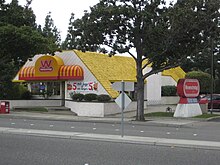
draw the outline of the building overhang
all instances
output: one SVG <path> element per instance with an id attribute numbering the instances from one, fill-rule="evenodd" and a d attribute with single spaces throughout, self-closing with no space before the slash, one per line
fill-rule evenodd
<path id="1" fill-rule="evenodd" d="M 25 66 L 21 68 L 18 74 L 18 81 L 35 81 L 64 80 L 83 80 L 84 78 L 84 72 L 81 66 L 77 65 L 64 65 L 63 60 L 60 58 L 55 56 L 51 56 L 45 55 L 46 56 L 42 56 L 36 61 L 34 66 Z"/>

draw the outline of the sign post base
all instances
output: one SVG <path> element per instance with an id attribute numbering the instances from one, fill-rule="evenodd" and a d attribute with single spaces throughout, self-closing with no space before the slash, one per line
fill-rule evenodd
<path id="1" fill-rule="evenodd" d="M 178 104 L 175 111 L 174 116 L 175 117 L 193 117 L 195 116 L 202 115 L 202 113 L 201 109 L 199 105 L 199 103 L 196 103 L 192 104 Z"/>

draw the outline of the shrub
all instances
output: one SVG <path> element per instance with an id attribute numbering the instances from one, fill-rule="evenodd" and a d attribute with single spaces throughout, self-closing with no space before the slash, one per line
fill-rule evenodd
<path id="1" fill-rule="evenodd" d="M 84 95 L 80 93 L 77 93 L 69 95 L 71 96 L 72 100 L 77 101 L 82 101 L 84 99 Z"/>
<path id="2" fill-rule="evenodd" d="M 90 94 L 85 94 L 84 96 L 84 100 L 87 101 L 92 101 L 97 99 L 97 94 L 89 93 Z"/>
<path id="3" fill-rule="evenodd" d="M 29 100 L 33 97 L 32 96 L 31 92 L 27 90 L 28 91 L 24 91 L 21 95 L 21 99 Z"/>
<path id="4" fill-rule="evenodd" d="M 176 86 L 173 86 L 170 85 L 166 86 L 162 86 L 162 96 L 176 96 L 177 95 L 177 91 Z"/>
<path id="5" fill-rule="evenodd" d="M 97 96 L 97 100 L 101 102 L 107 102 L 111 100 L 111 97 L 108 95 L 102 94 Z"/>
<path id="6" fill-rule="evenodd" d="M 32 96 L 30 91 L 28 91 L 27 87 L 26 87 L 22 84 L 13 84 L 12 89 L 13 90 L 8 91 L 7 95 L 8 94 L 7 100 L 8 99 L 26 99 L 24 100 L 28 99 L 31 99 Z"/>

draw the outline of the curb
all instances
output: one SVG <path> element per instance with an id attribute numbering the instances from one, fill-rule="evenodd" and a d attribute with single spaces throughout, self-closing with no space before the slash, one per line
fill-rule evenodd
<path id="1" fill-rule="evenodd" d="M 49 137 L 56 138 L 74 139 L 81 140 L 102 141 L 108 142 L 127 143 L 132 144 L 149 145 L 160 146 L 175 147 L 199 149 L 207 149 L 220 150 L 220 142 L 208 141 L 185 140 L 181 139 L 172 139 L 158 138 L 148 137 L 128 136 L 121 137 L 118 135 L 94 134 L 89 133 L 75 132 L 66 132 L 56 131 L 44 130 L 24 129 L 19 129 L 3 127 L 0 127 L 0 133 L 5 134 L 13 134 L 29 136 Z"/>

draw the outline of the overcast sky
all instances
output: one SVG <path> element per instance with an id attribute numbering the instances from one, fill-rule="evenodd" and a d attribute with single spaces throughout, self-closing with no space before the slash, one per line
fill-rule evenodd
<path id="1" fill-rule="evenodd" d="M 94 5 L 98 3 L 100 1 L 98 0 L 33 0 L 31 6 L 36 16 L 36 20 L 37 24 L 44 26 L 45 19 L 46 15 L 50 12 L 55 25 L 61 33 L 61 37 L 63 41 L 64 40 L 66 36 L 70 17 L 72 12 L 73 13 L 75 14 L 75 18 L 80 18 L 84 15 L 84 10 L 89 10 L 89 7 Z M 22 5 L 22 6 L 26 4 L 26 0 L 18 0 L 20 5 Z M 6 0 L 7 4 L 11 2 L 11 0 Z M 166 0 L 169 1 L 171 0 Z"/>
<path id="2" fill-rule="evenodd" d="M 46 15 L 50 12 L 52 12 L 52 18 L 54 21 L 55 26 L 60 30 L 61 34 L 62 40 L 64 40 L 66 36 L 70 17 L 72 12 L 73 13 L 75 14 L 75 18 L 79 18 L 83 16 L 84 12 L 84 10 L 89 10 L 89 7 L 94 5 L 98 3 L 100 1 L 98 0 L 33 0 L 31 6 L 36 16 L 36 20 L 37 24 L 44 26 L 45 19 Z M 22 6 L 26 4 L 26 0 L 18 0 L 20 5 L 22 5 Z M 7 4 L 11 2 L 11 0 L 6 0 Z"/>

